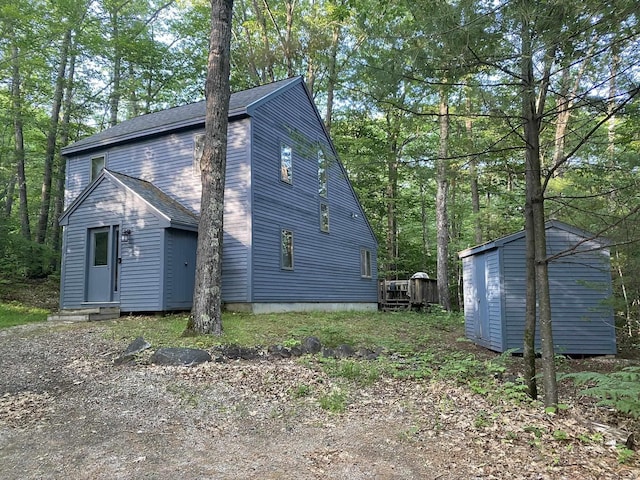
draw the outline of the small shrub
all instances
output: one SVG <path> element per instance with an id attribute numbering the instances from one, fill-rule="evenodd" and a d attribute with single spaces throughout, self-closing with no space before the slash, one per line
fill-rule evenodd
<path id="1" fill-rule="evenodd" d="M 347 397 L 346 393 L 338 389 L 334 389 L 330 393 L 323 395 L 319 398 L 319 403 L 321 408 L 328 411 L 332 413 L 343 413 L 346 409 L 347 401 Z"/>

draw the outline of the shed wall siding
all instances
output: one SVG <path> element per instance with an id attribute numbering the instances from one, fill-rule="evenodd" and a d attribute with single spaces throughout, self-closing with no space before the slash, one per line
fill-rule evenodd
<path id="1" fill-rule="evenodd" d="M 488 311 L 489 335 L 490 348 L 494 350 L 500 350 L 503 346 L 502 315 L 501 290 L 500 274 L 499 251 L 495 250 L 486 253 L 486 274 L 484 279 L 486 286 L 485 290 L 487 298 Z"/>
<path id="2" fill-rule="evenodd" d="M 163 289 L 160 281 L 162 261 L 159 245 L 163 244 L 161 227 L 158 219 L 138 197 L 104 179 L 85 200 L 69 217 L 69 222 L 65 229 L 64 273 L 62 299 L 62 308 L 80 308 L 85 300 L 87 249 L 87 229 L 110 225 L 120 225 L 133 231 L 130 242 L 121 245 L 120 284 L 120 306 L 122 311 L 154 311 L 163 310 L 161 297 Z"/>
<path id="3" fill-rule="evenodd" d="M 554 343 L 557 353 L 590 354 L 608 354 L 615 353 L 615 335 L 612 310 L 601 303 L 611 296 L 609 261 L 608 254 L 601 250 L 597 252 L 579 253 L 552 261 L 549 265 L 549 277 L 551 296 Z M 506 348 L 522 348 L 524 329 L 526 286 L 525 277 L 526 273 L 524 237 L 503 246 L 504 266 L 505 299 L 507 338 Z M 547 229 L 547 254 L 551 255 L 571 248 L 583 239 L 563 230 Z M 584 244 L 581 248 L 594 248 L 594 244 Z M 537 348 L 539 348 L 539 333 L 536 337 Z"/>
<path id="4" fill-rule="evenodd" d="M 377 302 L 376 261 L 376 243 L 341 166 L 335 157 L 320 122 L 302 86 L 297 85 L 256 109 L 252 123 L 253 261 L 252 302 Z M 283 270 L 280 265 L 281 229 L 292 230 L 294 238 L 294 270 Z M 328 197 L 321 199 L 318 192 L 317 141 L 330 163 L 328 170 Z M 292 184 L 280 181 L 280 149 L 283 142 L 292 147 L 293 166 Z M 371 250 L 373 279 L 361 279 L 360 254 L 362 247 Z M 320 201 L 329 204 L 330 233 L 320 232 Z"/>

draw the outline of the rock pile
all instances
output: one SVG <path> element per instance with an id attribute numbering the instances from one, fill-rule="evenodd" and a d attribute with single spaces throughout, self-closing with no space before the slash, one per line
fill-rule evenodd
<path id="1" fill-rule="evenodd" d="M 346 343 L 333 348 L 324 347 L 317 337 L 311 336 L 306 338 L 298 345 L 288 347 L 278 344 L 265 347 L 245 347 L 234 345 L 225 345 L 214 347 L 211 353 L 205 350 L 179 347 L 165 347 L 157 349 L 148 360 L 151 364 L 166 365 L 190 366 L 211 361 L 222 362 L 236 360 L 274 360 L 293 357 L 297 357 L 307 354 L 313 355 L 320 354 L 324 357 L 337 359 L 354 358 L 373 360 L 379 357 L 382 352 L 381 348 L 373 350 L 365 348 L 355 349 Z M 137 337 L 113 362 L 119 364 L 134 362 L 137 355 L 150 348 L 151 344 L 141 337 Z"/>

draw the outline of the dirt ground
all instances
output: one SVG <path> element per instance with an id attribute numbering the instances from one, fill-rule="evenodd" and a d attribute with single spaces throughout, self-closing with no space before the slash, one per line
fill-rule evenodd
<path id="1" fill-rule="evenodd" d="M 547 416 L 541 408 L 494 402 L 455 385 L 430 380 L 414 381 L 383 379 L 368 387 L 348 386 L 293 360 L 214 362 L 195 367 L 163 367 L 143 364 L 114 365 L 113 360 L 126 348 L 128 340 L 117 342 L 106 340 L 103 324 L 45 324 L 14 327 L 0 332 L 0 479 L 171 479 L 181 477 L 192 479 L 297 479 L 640 479 L 640 463 L 635 459 L 623 465 L 610 441 L 591 431 L 583 420 L 595 415 L 593 407 L 575 406 L 561 416 Z M 319 405 L 321 397 L 346 395 L 348 404 L 345 413 L 331 413 Z"/>

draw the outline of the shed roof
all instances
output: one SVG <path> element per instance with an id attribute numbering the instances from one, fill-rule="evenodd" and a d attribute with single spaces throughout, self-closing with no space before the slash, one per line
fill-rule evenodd
<path id="1" fill-rule="evenodd" d="M 154 135 L 204 124 L 206 101 L 191 104 L 172 108 L 153 113 L 142 115 L 120 123 L 112 127 L 80 140 L 62 149 L 62 155 L 68 155 L 117 143 L 122 143 L 142 137 Z M 303 81 L 300 76 L 287 79 L 233 93 L 230 98 L 229 113 L 229 119 L 246 115 L 250 115 L 252 110 L 277 92 Z"/>
<path id="2" fill-rule="evenodd" d="M 100 183 L 106 179 L 113 182 L 119 186 L 125 188 L 135 194 L 155 211 L 157 215 L 165 221 L 169 226 L 190 230 L 197 230 L 199 221 L 199 217 L 178 202 L 167 195 L 151 183 L 143 180 L 125 175 L 117 172 L 104 169 L 101 173 L 68 208 L 61 217 L 59 221 L 60 225 L 66 225 L 69 217 L 82 203 Z"/>
<path id="3" fill-rule="evenodd" d="M 497 248 L 522 238 L 526 235 L 524 229 L 512 234 L 504 236 L 492 241 L 463 250 L 457 253 L 460 259 L 471 256 L 490 250 Z M 550 220 L 545 223 L 545 229 L 556 228 L 571 233 L 584 239 L 598 243 L 602 246 L 606 246 L 609 242 L 608 240 L 578 228 L 557 220 Z"/>

